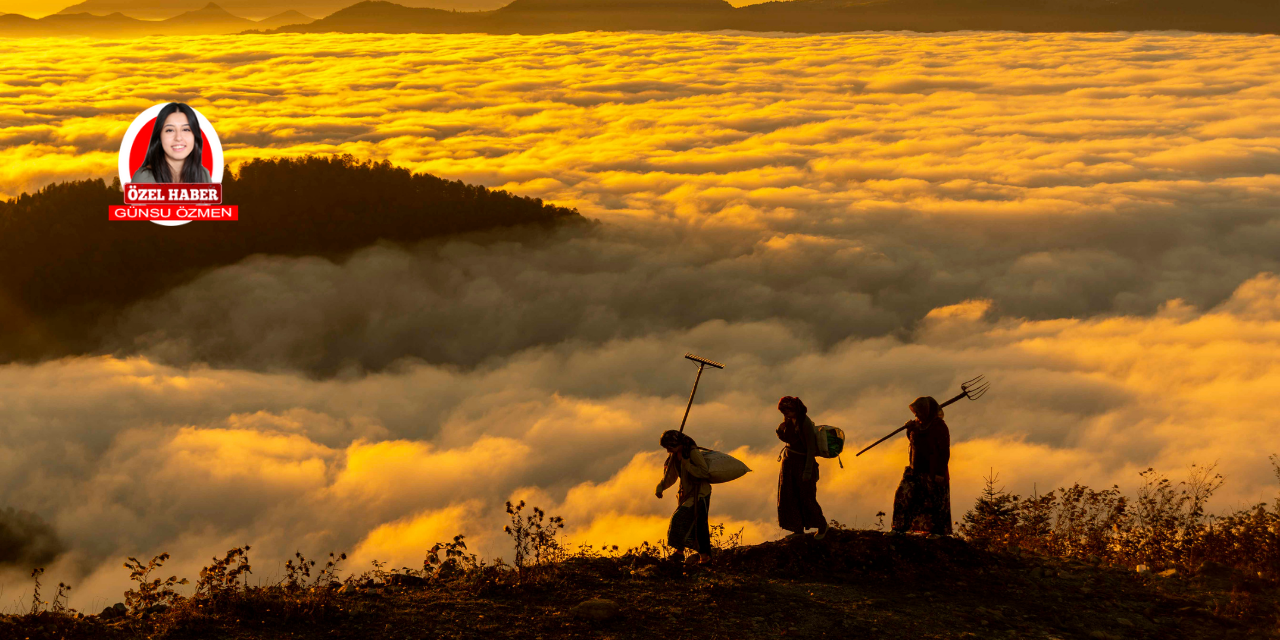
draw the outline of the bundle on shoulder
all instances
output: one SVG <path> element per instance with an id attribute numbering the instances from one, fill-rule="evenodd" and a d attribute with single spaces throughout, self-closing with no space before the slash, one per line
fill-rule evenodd
<path id="1" fill-rule="evenodd" d="M 699 447 L 708 467 L 710 476 L 709 483 L 714 484 L 725 483 L 739 478 L 752 470 L 743 462 L 726 453 L 705 448 Z"/>

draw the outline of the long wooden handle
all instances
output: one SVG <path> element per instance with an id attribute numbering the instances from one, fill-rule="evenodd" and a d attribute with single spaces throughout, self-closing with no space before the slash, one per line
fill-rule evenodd
<path id="1" fill-rule="evenodd" d="M 680 426 L 679 430 L 682 434 L 692 404 L 700 376 L 705 365 L 700 362 L 697 376 L 695 378 L 695 382 L 692 389 L 688 405 Z"/>
<path id="2" fill-rule="evenodd" d="M 855 457 L 859 456 L 863 453 L 907 428 L 906 424 L 873 443 L 857 453 Z M 958 395 L 940 404 L 939 409 L 953 403 L 965 397 L 967 393 L 963 392 Z"/>
<path id="3" fill-rule="evenodd" d="M 855 457 L 859 456 L 863 453 L 907 428 L 906 425 L 904 425 L 873 443 L 857 453 Z"/>
<path id="4" fill-rule="evenodd" d="M 963 391 L 961 393 L 954 397 L 940 404 L 939 407 L 940 409 L 953 403 L 967 396 L 967 392 Z"/>

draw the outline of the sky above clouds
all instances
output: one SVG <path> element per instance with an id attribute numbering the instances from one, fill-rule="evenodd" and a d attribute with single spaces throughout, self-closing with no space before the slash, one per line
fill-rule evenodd
<path id="1" fill-rule="evenodd" d="M 713 492 L 712 517 L 756 542 L 775 535 L 776 399 L 799 394 L 818 422 L 843 427 L 854 450 L 902 424 L 916 395 L 951 396 L 962 380 L 983 372 L 994 382 L 987 398 L 950 407 L 954 515 L 964 513 L 991 468 L 1018 493 L 1073 483 L 1131 488 L 1149 465 L 1180 480 L 1189 465 L 1217 463 L 1228 479 L 1215 506 L 1224 509 L 1276 497 L 1264 443 L 1280 440 L 1269 392 L 1280 379 L 1279 151 L 1280 38 L 1189 34 L 861 34 L 795 37 L 720 33 L 451 36 L 285 35 L 202 38 L 197 52 L 183 38 L 128 42 L 15 40 L 0 61 L 0 194 L 10 197 L 55 181 L 113 176 L 119 140 L 134 115 L 158 101 L 187 100 L 214 122 L 229 160 L 341 152 L 574 206 L 601 225 L 549 234 L 503 233 L 411 247 L 371 247 L 339 263 L 313 258 L 256 257 L 206 275 L 128 310 L 103 348 L 115 355 L 0 367 L 0 483 L 11 507 L 37 513 L 68 548 L 48 573 L 76 584 L 73 607 L 114 598 L 125 588 L 124 556 L 171 552 L 176 573 L 193 577 L 212 554 L 249 542 L 260 557 L 264 580 L 291 553 L 351 552 L 353 570 L 375 559 L 416 567 L 430 544 L 463 532 L 483 556 L 504 554 L 502 502 L 522 498 L 566 518 L 570 541 L 630 545 L 662 537 L 672 504 L 651 495 L 660 471 L 657 434 L 678 424 L 695 368 L 679 357 L 688 350 L 729 365 L 703 376 L 689 431 L 701 444 L 735 452 L 756 471 Z M 906 457 L 902 439 L 839 465 L 823 462 L 819 496 L 830 518 L 867 527 L 890 503 Z M 16 567 L 4 594 L 22 592 Z"/>

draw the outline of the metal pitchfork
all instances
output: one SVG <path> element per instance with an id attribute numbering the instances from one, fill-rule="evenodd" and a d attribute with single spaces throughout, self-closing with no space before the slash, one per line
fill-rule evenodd
<path id="1" fill-rule="evenodd" d="M 694 362 L 698 363 L 698 372 L 691 393 L 688 405 L 679 430 L 682 434 L 690 410 L 701 374 L 705 366 L 711 366 L 719 369 L 723 369 L 725 365 L 720 363 L 699 357 L 691 353 L 686 353 L 684 357 Z"/>
<path id="2" fill-rule="evenodd" d="M 982 374 L 961 384 L 962 392 L 954 397 L 940 404 L 939 409 L 947 406 L 963 398 L 967 398 L 971 400 L 976 400 L 984 395 L 990 386 L 989 382 L 985 380 Z M 906 424 L 873 443 L 857 453 L 855 457 L 859 456 L 863 453 L 907 428 Z"/>

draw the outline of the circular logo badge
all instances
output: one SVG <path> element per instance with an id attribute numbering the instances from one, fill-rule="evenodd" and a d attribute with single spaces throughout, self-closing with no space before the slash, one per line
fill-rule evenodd
<path id="1" fill-rule="evenodd" d="M 134 174 L 143 164 L 159 112 L 169 103 L 159 103 L 147 109 L 135 118 L 126 132 L 122 141 L 118 161 L 119 174 L 122 185 L 131 182 Z M 213 183 L 222 183 L 224 164 L 222 146 L 216 132 L 207 118 L 197 110 L 193 109 L 197 117 L 202 139 L 201 165 L 207 170 Z M 192 220 L 151 220 L 158 225 L 175 226 L 186 224 Z"/>

